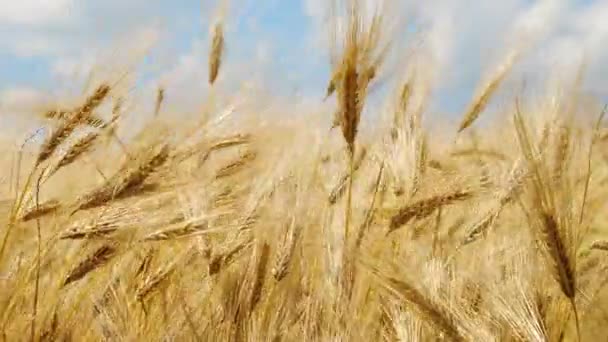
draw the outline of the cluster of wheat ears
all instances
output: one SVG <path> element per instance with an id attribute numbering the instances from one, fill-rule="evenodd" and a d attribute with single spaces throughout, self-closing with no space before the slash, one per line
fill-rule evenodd
<path id="1" fill-rule="evenodd" d="M 516 60 L 511 56 L 482 83 L 458 127 L 455 143 L 433 136 L 423 127 L 424 101 L 413 101 L 422 79 L 410 77 L 399 84 L 386 109 L 369 110 L 379 124 L 365 134 L 358 134 L 369 88 L 377 81 L 389 48 L 382 41 L 383 23 L 380 13 L 364 23 L 359 6 L 350 6 L 326 94 L 336 100 L 334 116 L 324 112 L 326 126 L 305 124 L 297 119 L 269 123 L 251 113 L 251 121 L 234 113 L 248 111 L 234 104 L 218 105 L 186 129 L 163 112 L 164 88 L 157 93 L 154 116 L 138 135 L 127 139 L 118 134 L 126 100 L 110 82 L 100 83 L 78 107 L 53 109 L 43 114 L 53 126 L 33 155 L 25 148 L 15 151 L 12 166 L 6 168 L 7 197 L 0 202 L 0 341 L 139 340 L 264 341 L 437 341 L 529 341 L 606 340 L 608 317 L 601 291 L 608 280 L 608 240 L 603 240 L 608 176 L 602 124 L 603 112 L 585 102 L 577 83 L 557 98 L 530 100 L 517 95 L 506 107 L 503 121 L 476 135 L 473 127 Z M 225 40 L 221 21 L 212 29 L 208 74 L 211 88 L 220 80 Z"/>

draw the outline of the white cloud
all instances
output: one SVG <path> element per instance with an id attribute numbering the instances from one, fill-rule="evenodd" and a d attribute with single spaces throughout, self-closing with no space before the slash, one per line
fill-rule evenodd
<path id="1" fill-rule="evenodd" d="M 11 88 L 1 92 L 0 95 L 0 108 L 7 110 L 12 110 L 17 109 L 26 104 L 30 105 L 48 98 L 45 94 L 38 90 L 33 88 L 25 87 L 17 87 L 15 88 Z"/>
<path id="2" fill-rule="evenodd" d="M 38 89 L 27 87 L 14 87 L 0 91 L 0 120 L 4 123 L 21 123 L 21 124 L 35 117 L 45 109 L 48 109 L 52 104 L 52 98 L 46 93 Z"/>
<path id="3" fill-rule="evenodd" d="M 62 21 L 68 19 L 73 10 L 73 0 L 2 0 L 0 3 L 0 21 L 7 23 L 32 26 L 38 26 Z"/>
<path id="4" fill-rule="evenodd" d="M 68 80 L 82 77 L 88 75 L 92 70 L 96 68 L 106 73 L 110 73 L 118 69 L 133 68 L 140 62 L 146 54 L 159 40 L 162 34 L 161 29 L 156 26 L 142 26 L 126 33 L 119 39 L 109 44 L 104 44 L 84 46 L 82 50 L 76 53 L 60 56 L 52 63 L 51 68 L 52 74 L 62 80 Z"/>

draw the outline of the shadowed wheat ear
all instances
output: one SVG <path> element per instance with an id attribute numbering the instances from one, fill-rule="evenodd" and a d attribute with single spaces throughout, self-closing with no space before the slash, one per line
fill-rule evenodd
<path id="1" fill-rule="evenodd" d="M 542 221 L 543 235 L 545 239 L 545 243 L 550 256 L 553 261 L 554 273 L 564 294 L 569 298 L 574 298 L 576 289 L 575 274 L 573 264 L 559 230 L 558 222 L 554 216 L 547 213 L 541 215 Z"/>
<path id="2" fill-rule="evenodd" d="M 93 253 L 80 262 L 75 268 L 71 270 L 64 281 L 63 286 L 65 286 L 81 279 L 94 270 L 99 268 L 108 263 L 116 254 L 117 250 L 117 246 L 112 244 L 108 244 L 103 246 L 99 248 Z"/>
<path id="3" fill-rule="evenodd" d="M 219 72 L 221 66 L 225 43 L 224 40 L 223 26 L 221 22 L 218 22 L 213 29 L 213 35 L 210 52 L 209 59 L 209 67 L 208 65 L 209 73 L 209 84 L 213 85 L 217 79 Z"/>
<path id="4" fill-rule="evenodd" d="M 490 80 L 481 87 L 471 103 L 460 124 L 458 132 L 461 132 L 467 128 L 475 122 L 481 113 L 488 105 L 489 101 L 512 68 L 519 55 L 519 51 L 517 50 L 510 53 L 507 58 L 494 72 L 489 79 Z"/>
<path id="5" fill-rule="evenodd" d="M 103 84 L 88 98 L 83 106 L 76 110 L 72 117 L 62 122 L 58 126 L 45 141 L 42 145 L 41 149 L 37 157 L 36 164 L 38 165 L 48 159 L 53 154 L 56 149 L 64 140 L 68 138 L 75 129 L 89 118 L 93 110 L 98 107 L 110 92 L 110 86 Z"/>

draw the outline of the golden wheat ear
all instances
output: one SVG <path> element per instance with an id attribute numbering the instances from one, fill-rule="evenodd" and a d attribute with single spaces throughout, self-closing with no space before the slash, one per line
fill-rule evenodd
<path id="1" fill-rule="evenodd" d="M 469 199 L 473 196 L 473 191 L 464 191 L 460 190 L 454 192 L 438 195 L 414 202 L 401 208 L 391 219 L 389 230 L 386 234 L 389 234 L 398 229 L 409 222 L 414 219 L 421 219 L 429 216 L 437 209 L 461 201 Z"/>
<path id="2" fill-rule="evenodd" d="M 498 67 L 490 77 L 488 81 L 480 88 L 470 104 L 459 126 L 458 132 L 460 133 L 473 124 L 477 120 L 480 115 L 486 108 L 491 98 L 496 92 L 512 68 L 518 56 L 518 52 L 516 51 L 509 55 L 505 61 L 501 64 Z"/>
<path id="3" fill-rule="evenodd" d="M 36 166 L 47 160 L 55 151 L 74 131 L 77 127 L 85 122 L 90 118 L 92 111 L 98 107 L 110 93 L 110 87 L 103 83 L 85 102 L 82 106 L 75 111 L 69 119 L 62 122 L 54 129 L 49 137 L 44 141 L 36 159 Z"/>
<path id="4" fill-rule="evenodd" d="M 209 68 L 209 78 L 208 80 L 210 85 L 213 85 L 217 80 L 222 62 L 223 53 L 225 48 L 223 26 L 221 21 L 214 26 L 213 35 L 210 52 L 208 70 Z"/>
<path id="5" fill-rule="evenodd" d="M 62 286 L 64 287 L 83 278 L 88 274 L 95 270 L 100 268 L 109 262 L 117 253 L 117 246 L 110 244 L 100 247 L 84 259 L 74 268 L 69 272 L 64 281 Z"/>

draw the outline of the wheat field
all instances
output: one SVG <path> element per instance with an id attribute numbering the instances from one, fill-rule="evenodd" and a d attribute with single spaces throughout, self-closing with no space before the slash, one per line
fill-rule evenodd
<path id="1" fill-rule="evenodd" d="M 172 90 L 159 87 L 156 98 L 146 99 L 155 109 L 137 133 L 124 126 L 128 94 L 110 78 L 95 85 L 76 103 L 38 112 L 49 132 L 37 142 L 2 143 L 0 189 L 0 341 L 599 341 L 607 339 L 608 232 L 605 202 L 608 198 L 607 138 L 602 103 L 584 93 L 577 81 L 561 85 L 560 96 L 519 91 L 507 96 L 497 113 L 480 122 L 517 61 L 518 49 L 488 72 L 456 125 L 428 126 L 429 114 L 424 69 L 388 83 L 385 59 L 395 52 L 381 12 L 372 15 L 352 0 L 345 12 L 346 27 L 337 34 L 324 105 L 300 115 L 284 115 L 301 110 L 287 106 L 271 114 L 234 94 L 209 93 L 199 115 L 184 121 L 164 106 Z M 226 42 L 221 20 L 211 30 L 207 81 L 212 89 L 222 78 Z M 381 107 L 368 101 L 378 83 L 388 84 Z"/>

